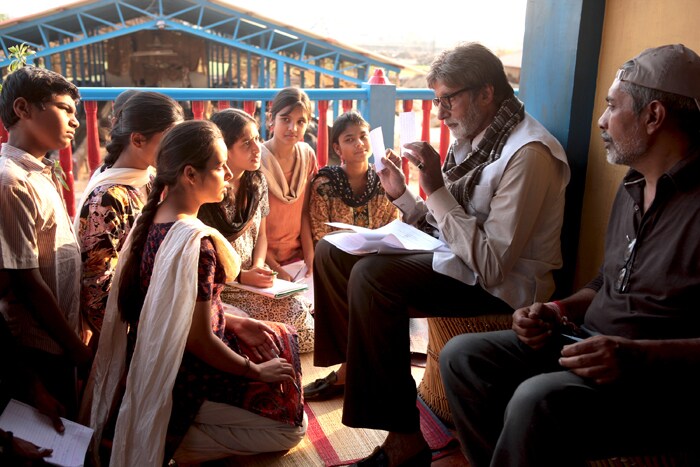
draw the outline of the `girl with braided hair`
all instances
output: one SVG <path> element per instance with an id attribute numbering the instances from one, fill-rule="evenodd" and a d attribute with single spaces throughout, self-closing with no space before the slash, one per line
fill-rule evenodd
<path id="1" fill-rule="evenodd" d="M 197 120 L 179 124 L 163 138 L 156 157 L 157 171 L 149 197 L 126 242 L 110 293 L 99 346 L 86 394 L 92 399 L 84 401 L 83 417 L 95 431 L 94 443 L 111 436 L 110 416 L 114 420 L 117 407 L 110 464 L 152 466 L 167 464 L 172 457 L 178 462 L 194 463 L 240 454 L 285 450 L 297 444 L 304 437 L 306 424 L 299 387 L 300 369 L 295 332 L 285 325 L 225 314 L 219 295 L 225 282 L 232 281 L 240 272 L 240 258 L 228 241 L 215 229 L 206 226 L 196 217 L 202 204 L 222 202 L 232 174 L 226 165 L 227 149 L 218 127 L 209 121 Z"/>

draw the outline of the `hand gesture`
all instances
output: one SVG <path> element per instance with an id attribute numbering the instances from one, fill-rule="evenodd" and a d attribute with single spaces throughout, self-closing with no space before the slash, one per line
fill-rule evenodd
<path id="1" fill-rule="evenodd" d="M 313 272 L 313 264 L 315 251 L 314 253 L 313 249 L 307 257 L 306 257 L 304 261 L 306 269 L 304 272 L 304 277 L 308 278 L 312 276 Z M 299 278 L 300 277 L 295 278 L 298 280 Z"/>
<path id="2" fill-rule="evenodd" d="M 280 350 L 273 339 L 274 333 L 273 329 L 263 322 L 252 318 L 249 318 L 227 315 L 226 318 L 228 324 L 239 339 L 241 345 L 245 347 L 249 350 L 248 354 L 254 362 L 260 362 L 272 359 L 279 355 Z"/>
<path id="3" fill-rule="evenodd" d="M 287 281 L 291 281 L 293 280 L 291 275 L 281 266 L 279 266 L 276 270 L 278 279 L 279 278 Z"/>
<path id="4" fill-rule="evenodd" d="M 12 447 L 13 451 L 17 458 L 29 461 L 38 461 L 44 458 L 51 456 L 53 449 L 41 448 L 30 442 L 21 438 L 13 437 L 12 442 L 13 446 Z M 26 465 L 34 465 L 33 463 L 29 463 Z"/>
<path id="5" fill-rule="evenodd" d="M 441 163 L 440 156 L 431 144 L 420 141 L 411 143 L 404 144 L 402 154 L 420 169 L 419 178 L 419 184 L 428 197 L 434 192 L 444 186 L 444 181 L 441 169 Z"/>
<path id="6" fill-rule="evenodd" d="M 49 417 L 55 429 L 58 433 L 63 433 L 65 428 L 60 418 L 61 416 L 65 416 L 65 409 L 62 404 L 55 399 L 46 389 L 40 380 L 36 379 L 33 384 L 33 398 L 34 406 L 43 414 Z"/>
<path id="7" fill-rule="evenodd" d="M 513 314 L 512 329 L 523 343 L 535 349 L 543 347 L 551 335 L 554 329 L 560 321 L 559 313 L 554 306 L 537 302 L 530 306 L 518 309 Z"/>
<path id="8" fill-rule="evenodd" d="M 285 358 L 277 357 L 262 363 L 256 364 L 259 375 L 259 380 L 265 382 L 289 382 L 294 381 L 294 371 L 293 366 L 284 359 Z"/>
<path id="9" fill-rule="evenodd" d="M 406 191 L 406 186 L 405 177 L 401 168 L 401 159 L 392 149 L 387 149 L 386 156 L 381 159 L 384 164 L 384 169 L 378 172 L 381 183 L 388 197 L 392 200 L 399 198 Z"/>
<path id="10" fill-rule="evenodd" d="M 564 346 L 561 352 L 560 364 L 574 373 L 582 377 L 594 380 L 597 384 L 606 384 L 616 381 L 627 371 L 638 366 L 643 360 L 641 348 L 635 341 L 621 337 L 613 336 L 597 335 L 571 345 Z"/>
<path id="11" fill-rule="evenodd" d="M 260 267 L 254 267 L 254 268 L 242 271 L 240 277 L 240 283 L 243 284 L 263 288 L 271 287 L 273 285 L 274 279 L 277 273 L 268 268 Z"/>

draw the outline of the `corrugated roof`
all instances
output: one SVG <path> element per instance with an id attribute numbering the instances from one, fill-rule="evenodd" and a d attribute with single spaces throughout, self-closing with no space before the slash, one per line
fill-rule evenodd
<path id="1" fill-rule="evenodd" d="M 236 46 L 260 55 L 289 62 L 296 66 L 312 65 L 323 59 L 335 63 L 334 71 L 339 75 L 360 68 L 368 72 L 370 67 L 381 67 L 397 73 L 408 66 L 394 59 L 325 37 L 223 1 L 208 0 L 82 0 L 19 18 L 11 19 L 0 23 L 0 66 L 6 66 L 8 59 L 8 47 L 23 41 L 38 51 L 37 56 L 50 55 L 57 46 L 64 48 L 78 47 L 84 43 L 99 41 L 103 37 L 126 34 L 130 28 L 155 29 L 175 29 Z"/>

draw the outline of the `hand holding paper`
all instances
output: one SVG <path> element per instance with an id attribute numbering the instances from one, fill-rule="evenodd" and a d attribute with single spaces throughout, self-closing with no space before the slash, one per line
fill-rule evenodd
<path id="1" fill-rule="evenodd" d="M 414 112 L 402 112 L 399 116 L 399 134 L 400 146 L 398 152 L 400 158 L 403 152 L 403 146 L 420 140 L 417 133 L 416 126 L 416 121 Z M 381 159 L 385 155 L 386 151 L 384 144 L 383 132 L 381 126 L 370 131 L 370 140 L 374 158 L 375 168 L 378 172 L 384 169 L 385 166 Z"/>
<path id="2" fill-rule="evenodd" d="M 47 463 L 59 466 L 75 467 L 83 465 L 87 448 L 93 433 L 93 429 L 62 418 L 65 429 L 63 433 L 57 433 L 50 419 L 33 407 L 21 402 L 12 399 L 0 416 L 0 428 L 6 431 L 12 431 L 17 437 L 28 441 L 41 448 L 52 449 L 51 455 L 45 459 Z"/>

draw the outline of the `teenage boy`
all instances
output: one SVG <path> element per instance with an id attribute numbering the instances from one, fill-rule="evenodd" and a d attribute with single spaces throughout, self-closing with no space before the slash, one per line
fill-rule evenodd
<path id="1" fill-rule="evenodd" d="M 51 394 L 65 406 L 69 417 L 74 416 L 76 411 L 75 368 L 89 365 L 93 353 L 79 339 L 79 284 L 81 259 L 74 232 L 57 184 L 52 164 L 44 162 L 44 155 L 51 151 L 64 148 L 70 144 L 79 125 L 76 116 L 76 103 L 79 98 L 78 89 L 58 73 L 32 66 L 24 66 L 5 77 L 0 95 L 0 116 L 10 138 L 0 149 L 0 275 L 6 278 L 7 285 L 0 294 L 4 302 L 3 311 L 34 372 L 38 375 Z"/>

